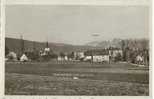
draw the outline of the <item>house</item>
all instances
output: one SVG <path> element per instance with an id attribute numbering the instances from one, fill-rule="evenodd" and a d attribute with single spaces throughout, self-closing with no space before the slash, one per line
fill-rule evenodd
<path id="1" fill-rule="evenodd" d="M 57 60 L 60 61 L 65 60 L 60 56 L 58 56 Z"/>
<path id="2" fill-rule="evenodd" d="M 84 61 L 91 61 L 92 57 L 93 56 L 85 56 L 83 60 Z"/>
<path id="3" fill-rule="evenodd" d="M 110 60 L 110 59 L 109 55 L 104 55 L 102 59 L 104 63 L 105 62 L 109 62 Z"/>
<path id="4" fill-rule="evenodd" d="M 45 55 L 49 55 L 50 52 L 50 48 L 45 48 L 44 51 L 43 55 L 44 54 Z"/>
<path id="5" fill-rule="evenodd" d="M 7 56 L 6 60 L 18 61 L 17 60 L 17 56 L 15 52 L 9 52 L 9 54 Z"/>
<path id="6" fill-rule="evenodd" d="M 74 56 L 73 54 L 75 60 L 79 60 L 84 59 L 85 55 L 84 56 L 84 52 L 73 52 Z"/>
<path id="7" fill-rule="evenodd" d="M 109 55 L 113 57 L 115 57 L 119 55 L 120 53 L 121 57 L 123 55 L 123 51 L 119 49 L 111 49 L 113 50 L 109 50 Z"/>
<path id="8" fill-rule="evenodd" d="M 28 57 L 24 54 L 20 57 L 20 61 L 23 62 L 28 61 Z"/>
<path id="9" fill-rule="evenodd" d="M 117 62 L 118 61 L 122 61 L 123 59 L 122 60 L 123 56 L 123 51 L 121 49 L 115 48 L 113 49 L 109 49 L 109 51 L 110 61 Z"/>
<path id="10" fill-rule="evenodd" d="M 109 62 L 109 55 L 94 55 L 93 58 L 93 62 Z"/>
<path id="11" fill-rule="evenodd" d="M 93 58 L 93 62 L 102 62 L 103 60 L 103 56 L 101 55 L 94 55 Z"/>
<path id="12" fill-rule="evenodd" d="M 79 59 L 84 58 L 84 52 L 78 52 L 78 57 L 81 58 Z"/>
<path id="13" fill-rule="evenodd" d="M 64 60 L 67 61 L 68 59 L 67 55 L 66 57 L 65 55 Z"/>
<path id="14" fill-rule="evenodd" d="M 94 50 L 89 50 L 85 52 L 85 56 L 84 61 L 87 60 L 89 60 L 93 62 L 109 62 L 110 58 L 109 57 L 109 51 L 106 49 L 96 49 Z"/>
<path id="15" fill-rule="evenodd" d="M 138 65 L 143 64 L 144 60 L 144 57 L 140 55 L 137 55 L 136 58 L 137 64 L 140 64 Z"/>
<path id="16" fill-rule="evenodd" d="M 61 57 L 63 56 L 58 56 L 57 60 L 60 61 L 68 61 L 68 57 L 67 56 Z"/>

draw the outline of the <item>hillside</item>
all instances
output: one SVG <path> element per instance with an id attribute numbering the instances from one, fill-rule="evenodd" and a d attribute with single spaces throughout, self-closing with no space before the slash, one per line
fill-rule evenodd
<path id="1" fill-rule="evenodd" d="M 68 53 L 74 51 L 83 51 L 89 49 L 90 49 L 94 48 L 86 45 L 87 46 L 70 45 L 70 44 L 54 43 L 49 43 L 49 47 L 56 53 L 62 52 L 66 52 Z M 20 39 L 10 38 L 5 38 L 5 43 L 7 47 L 8 47 L 10 51 L 13 51 L 17 53 L 21 51 L 21 41 Z M 32 50 L 34 46 L 35 46 L 35 47 L 37 50 L 44 49 L 46 45 L 46 42 L 35 42 L 35 43 L 32 41 L 24 40 L 24 46 L 26 50 Z"/>
<path id="2" fill-rule="evenodd" d="M 75 45 L 59 43 L 55 43 L 49 42 L 49 46 L 52 51 L 56 53 L 62 52 L 71 53 L 73 51 L 84 51 L 90 49 L 101 49 L 111 47 L 121 48 L 121 40 L 119 39 L 114 39 L 110 41 L 102 41 L 98 42 L 96 41 L 87 43 L 86 45 L 78 46 L 80 45 Z M 145 48 L 148 49 L 149 47 L 149 41 L 145 39 L 137 39 L 139 40 L 135 39 L 137 40 L 125 40 L 126 45 L 130 47 L 131 48 L 137 48 L 141 49 Z M 10 51 L 13 51 L 17 53 L 21 51 L 21 41 L 20 39 L 10 38 L 5 38 L 5 43 L 7 47 L 8 47 Z M 38 50 L 44 49 L 46 46 L 46 42 L 36 42 L 25 40 L 24 41 L 24 46 L 26 50 L 33 50 L 34 47 Z"/>

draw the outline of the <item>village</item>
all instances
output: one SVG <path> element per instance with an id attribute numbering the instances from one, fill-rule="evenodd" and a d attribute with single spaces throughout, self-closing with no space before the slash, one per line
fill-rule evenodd
<path id="1" fill-rule="evenodd" d="M 128 47 L 128 45 L 124 44 L 124 40 L 122 43 L 121 48 L 111 47 L 106 48 L 102 49 L 96 47 L 85 51 L 74 51 L 67 53 L 63 52 L 55 53 L 54 52 L 49 46 L 48 42 L 46 42 L 45 48 L 44 48 L 41 50 L 36 50 L 38 49 L 34 47 L 33 50 L 29 50 L 29 49 L 24 47 L 24 40 L 21 39 L 21 48 L 20 52 L 16 53 L 15 52 L 10 50 L 7 47 L 5 50 L 5 58 L 6 62 L 30 62 L 53 61 L 68 61 L 66 62 L 73 61 L 80 62 L 80 61 L 84 62 L 97 63 L 102 63 L 121 62 L 128 62 L 134 64 L 136 64 L 142 66 L 148 66 L 149 64 L 149 51 L 147 48 L 143 48 L 143 45 L 142 48 L 143 49 L 135 47 L 132 46 Z"/>

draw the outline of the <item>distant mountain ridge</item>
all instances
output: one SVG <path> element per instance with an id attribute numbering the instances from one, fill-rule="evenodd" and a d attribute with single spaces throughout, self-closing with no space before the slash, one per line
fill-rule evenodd
<path id="1" fill-rule="evenodd" d="M 90 42 L 85 45 L 89 46 L 98 47 L 103 48 L 107 48 L 112 47 L 121 48 L 121 39 L 114 39 L 110 41 L 96 41 Z"/>

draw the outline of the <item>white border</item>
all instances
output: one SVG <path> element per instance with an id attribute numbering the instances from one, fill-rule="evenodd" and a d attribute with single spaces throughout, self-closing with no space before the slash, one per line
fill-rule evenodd
<path id="1" fill-rule="evenodd" d="M 152 51 L 153 47 L 152 49 L 152 0 L 151 3 L 149 6 L 149 55 L 150 53 L 149 58 L 150 56 L 149 64 L 150 62 L 149 67 L 149 97 L 150 95 L 152 99 L 152 75 L 153 71 L 152 73 L 153 66 L 152 68 L 153 63 L 151 62 L 153 62 L 152 59 L 152 53 L 153 55 Z"/>
<path id="2" fill-rule="evenodd" d="M 152 0 L 5 0 L 1 0 L 1 23 L 0 44 L 0 95 L 1 95 L 7 99 L 38 99 L 36 98 L 43 99 L 59 99 L 63 98 L 68 99 L 116 99 L 114 98 L 121 99 L 125 98 L 128 99 L 130 98 L 135 99 L 152 99 L 152 90 L 151 86 L 153 87 L 151 82 L 153 82 L 154 84 L 154 81 L 152 81 L 152 75 L 150 74 L 154 73 L 152 71 L 153 67 L 152 66 L 153 62 L 152 59 L 152 55 L 154 55 L 154 53 L 152 53 L 153 45 L 152 40 L 152 27 L 151 25 L 153 20 L 151 20 L 151 16 L 152 7 L 151 9 L 152 4 Z M 150 31 L 150 52 L 153 54 L 150 54 L 150 64 L 151 62 L 150 66 L 149 79 L 150 80 L 149 87 L 150 89 L 149 96 L 8 96 L 10 95 L 5 96 L 4 93 L 4 79 L 5 79 L 4 75 L 5 71 L 4 64 L 4 46 L 1 45 L 5 45 L 5 39 L 4 41 L 5 35 L 5 5 L 105 5 L 110 6 L 108 5 L 119 6 L 150 6 L 150 27 L 149 25 Z"/>
<path id="3" fill-rule="evenodd" d="M 8 5 L 19 4 L 24 4 L 24 5 L 28 4 L 28 5 L 30 4 L 35 5 L 33 4 L 40 5 L 50 5 L 54 4 L 54 5 L 58 4 L 67 5 L 112 5 L 116 6 L 115 5 L 119 6 L 119 5 L 123 6 L 132 5 L 142 5 L 140 6 L 150 5 L 151 3 L 150 1 L 152 0 L 6 0 L 6 4 Z"/>
<path id="4" fill-rule="evenodd" d="M 152 98 L 154 98 L 154 90 L 153 92 L 154 88 L 154 84 L 153 86 L 154 82 L 154 78 L 153 80 L 154 74 L 153 70 L 154 72 L 154 66 L 153 68 L 154 62 L 153 58 L 154 56 L 154 51 L 153 53 L 154 49 L 154 33 L 153 35 L 154 31 L 153 33 L 154 25 L 154 18 L 153 20 L 154 12 L 154 3 L 152 0 L 151 3 L 152 1 L 151 6 L 151 11 L 152 9 L 151 14 L 151 20 L 152 20 L 150 24 L 151 24 L 151 30 L 150 28 L 151 32 L 151 38 L 150 36 L 151 40 L 151 54 L 152 52 L 151 57 L 151 64 L 152 66 L 151 65 L 152 69 L 151 73 L 152 71 L 151 76 L 151 88 Z"/>
<path id="5" fill-rule="evenodd" d="M 4 72 L 5 74 L 4 70 L 5 72 L 4 68 L 4 64 L 5 60 L 4 61 L 5 57 L 4 59 L 5 56 L 4 55 L 5 51 L 4 53 L 5 49 L 4 51 L 5 47 L 4 49 L 5 41 L 4 39 L 5 35 L 5 0 L 1 0 L 1 4 L 0 5 L 1 5 L 1 9 L 0 10 L 1 10 L 0 23 L 1 24 L 0 31 L 0 95 L 4 95 Z"/>

